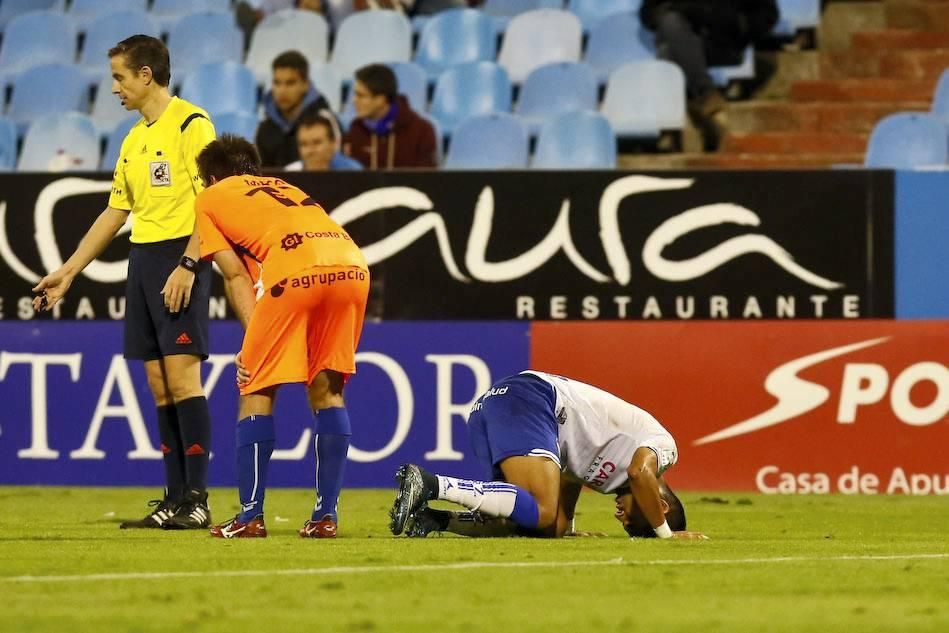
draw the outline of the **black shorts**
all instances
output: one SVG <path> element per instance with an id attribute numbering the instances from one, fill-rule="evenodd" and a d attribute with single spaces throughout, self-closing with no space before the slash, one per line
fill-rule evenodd
<path id="1" fill-rule="evenodd" d="M 161 292 L 169 276 L 178 265 L 188 242 L 188 237 L 145 244 L 131 244 L 127 281 L 124 338 L 124 355 L 125 359 L 152 360 L 176 354 L 188 354 L 208 358 L 209 301 L 212 270 L 209 262 L 199 261 L 188 308 L 174 315 L 166 309 Z"/>

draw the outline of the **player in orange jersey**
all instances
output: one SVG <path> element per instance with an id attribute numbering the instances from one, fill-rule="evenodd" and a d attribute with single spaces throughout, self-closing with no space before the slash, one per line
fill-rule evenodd
<path id="1" fill-rule="evenodd" d="M 315 421 L 315 447 L 317 459 L 317 501 L 311 516 L 299 533 L 304 538 L 335 538 L 338 520 L 337 505 L 351 432 L 342 392 L 346 379 L 355 372 L 355 352 L 362 329 L 369 287 L 369 270 L 364 256 L 346 232 L 306 193 L 278 178 L 260 176 L 260 159 L 254 146 L 242 138 L 226 135 L 208 145 L 198 157 L 198 169 L 207 187 L 195 201 L 202 259 L 212 257 L 224 275 L 228 298 L 246 331 L 238 360 L 240 397 L 237 432 L 237 458 L 241 512 L 229 522 L 211 528 L 212 537 L 266 537 L 263 514 L 267 467 L 274 447 L 273 401 L 279 384 L 306 383 Z M 255 300 L 255 283 L 262 294 Z"/>

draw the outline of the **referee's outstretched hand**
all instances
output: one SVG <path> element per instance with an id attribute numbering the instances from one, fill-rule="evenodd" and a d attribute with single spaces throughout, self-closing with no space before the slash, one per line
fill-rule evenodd
<path id="1" fill-rule="evenodd" d="M 178 266 L 169 276 L 161 293 L 163 295 L 165 307 L 172 313 L 176 313 L 182 310 L 187 309 L 190 302 L 191 291 L 194 282 L 195 274 L 190 271 Z"/>
<path id="2" fill-rule="evenodd" d="M 38 295 L 33 298 L 33 307 L 37 312 L 46 311 L 50 311 L 64 296 L 73 282 L 74 277 L 61 269 L 44 276 L 37 285 L 31 290 Z"/>

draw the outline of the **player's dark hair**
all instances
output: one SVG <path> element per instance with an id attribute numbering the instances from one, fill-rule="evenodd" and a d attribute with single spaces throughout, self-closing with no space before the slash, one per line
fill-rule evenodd
<path id="1" fill-rule="evenodd" d="M 301 79 L 305 81 L 309 80 L 309 65 L 305 56 L 298 51 L 294 50 L 290 50 L 282 53 L 275 58 L 272 63 L 272 71 L 282 68 L 289 68 L 297 71 Z"/>
<path id="2" fill-rule="evenodd" d="M 206 186 L 210 186 L 212 177 L 219 181 L 231 176 L 240 175 L 254 175 L 259 176 L 261 172 L 261 161 L 256 147 L 244 138 L 229 134 L 225 134 L 207 145 L 200 153 L 197 158 L 197 164 L 200 175 Z"/>
<path id="3" fill-rule="evenodd" d="M 660 494 L 669 506 L 669 511 L 664 515 L 671 531 L 683 531 L 687 529 L 686 516 L 684 507 L 679 499 L 668 485 L 660 478 Z M 656 532 L 641 512 L 629 517 L 629 524 L 624 526 L 627 533 L 630 537 L 645 538 L 656 538 Z"/>
<path id="4" fill-rule="evenodd" d="M 147 35 L 140 34 L 129 37 L 121 41 L 107 52 L 109 59 L 121 54 L 125 59 L 126 65 L 135 72 L 139 72 L 143 68 L 147 66 L 151 69 L 153 79 L 160 86 L 166 87 L 170 84 L 171 69 L 168 49 L 161 40 Z"/>
<path id="5" fill-rule="evenodd" d="M 384 95 L 391 104 L 396 100 L 398 93 L 398 85 L 396 77 L 393 71 L 388 66 L 380 64 L 371 64 L 358 69 L 355 74 L 356 79 L 364 84 L 368 91 L 373 95 Z"/>
<path id="6" fill-rule="evenodd" d="M 335 141 L 336 139 L 336 133 L 332 122 L 326 117 L 316 113 L 308 113 L 299 119 L 298 130 L 315 126 L 323 127 L 325 129 L 330 140 Z"/>

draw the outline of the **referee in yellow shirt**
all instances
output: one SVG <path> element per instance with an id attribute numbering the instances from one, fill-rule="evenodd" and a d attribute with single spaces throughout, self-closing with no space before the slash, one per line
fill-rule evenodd
<path id="1" fill-rule="evenodd" d="M 104 250 L 131 214 L 132 228 L 126 294 L 124 358 L 144 360 L 148 382 L 157 406 L 159 430 L 166 474 L 165 498 L 151 502 L 153 508 L 143 520 L 124 522 L 122 528 L 198 529 L 208 527 L 211 520 L 207 500 L 207 472 L 210 447 L 210 415 L 201 382 L 200 363 L 208 354 L 208 316 L 211 270 L 207 262 L 200 262 L 194 207 L 195 196 L 203 187 L 195 162 L 202 149 L 216 137 L 206 111 L 169 94 L 170 66 L 168 50 L 160 40 L 140 34 L 127 38 L 109 51 L 114 91 L 127 111 L 137 110 L 143 117 L 126 136 L 115 168 L 110 201 L 63 267 L 43 278 L 35 288 L 34 308 L 49 310 L 65 295 L 75 277 Z"/>

